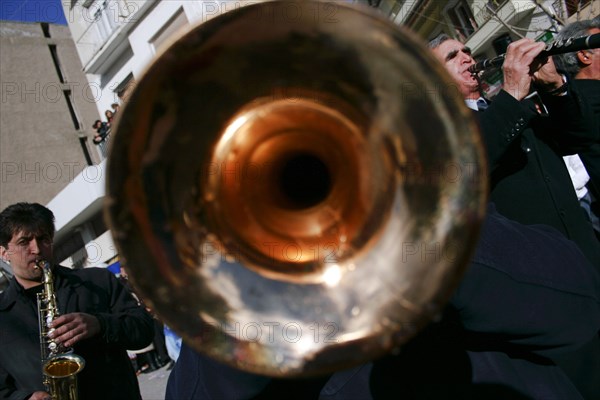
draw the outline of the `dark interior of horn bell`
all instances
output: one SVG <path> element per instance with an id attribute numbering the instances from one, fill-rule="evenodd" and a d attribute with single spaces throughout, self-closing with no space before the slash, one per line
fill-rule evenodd
<path id="1" fill-rule="evenodd" d="M 300 153 L 289 157 L 283 164 L 278 177 L 278 186 L 287 203 L 287 207 L 294 209 L 303 209 L 312 207 L 320 203 L 326 199 L 331 190 L 332 183 L 330 171 L 324 162 L 314 155 L 306 153 Z"/>

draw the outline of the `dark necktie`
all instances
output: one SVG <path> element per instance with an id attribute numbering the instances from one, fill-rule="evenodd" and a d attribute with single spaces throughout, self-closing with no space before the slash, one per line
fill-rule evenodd
<path id="1" fill-rule="evenodd" d="M 486 110 L 489 106 L 489 105 L 485 99 L 481 98 L 477 100 L 477 105 L 478 111 L 480 111 L 482 112 Z"/>

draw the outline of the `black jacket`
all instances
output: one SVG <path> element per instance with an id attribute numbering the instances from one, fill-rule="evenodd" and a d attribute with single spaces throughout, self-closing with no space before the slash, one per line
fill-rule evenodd
<path id="1" fill-rule="evenodd" d="M 83 312 L 97 316 L 101 325 L 101 335 L 78 343 L 73 351 L 85 359 L 85 368 L 78 375 L 80 399 L 90 400 L 97 399 L 141 399 L 137 378 L 125 349 L 139 349 L 148 345 L 154 337 L 152 317 L 138 303 L 109 270 L 98 268 L 74 270 L 55 265 L 54 274 L 56 299 L 60 313 Z M 8 287 L 0 296 L 0 399 L 23 400 L 36 390 L 45 390 L 42 382 L 37 305 L 33 297 L 27 295 L 21 285 L 13 277 Z"/>
<path id="2" fill-rule="evenodd" d="M 580 152 L 599 139 L 594 123 L 590 106 L 571 84 L 567 96 L 545 96 L 541 99 L 548 108 L 549 116 L 541 116 L 530 101 L 518 101 L 504 91 L 500 92 L 486 111 L 477 114 L 480 122 L 489 160 L 491 177 L 491 200 L 495 203 L 500 214 L 524 224 L 545 224 L 553 227 L 575 242 L 590 261 L 600 270 L 600 244 L 596 238 L 590 223 L 579 203 L 562 156 Z"/>

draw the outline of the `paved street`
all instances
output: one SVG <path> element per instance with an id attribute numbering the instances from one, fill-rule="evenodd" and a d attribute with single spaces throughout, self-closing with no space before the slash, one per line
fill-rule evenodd
<path id="1" fill-rule="evenodd" d="M 164 396 L 168 378 L 170 373 L 166 365 L 160 369 L 149 373 L 141 374 L 138 376 L 142 397 L 143 400 L 164 400 Z"/>

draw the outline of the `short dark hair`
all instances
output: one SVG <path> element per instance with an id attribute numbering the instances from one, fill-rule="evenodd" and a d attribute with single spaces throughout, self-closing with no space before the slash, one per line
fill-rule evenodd
<path id="1" fill-rule="evenodd" d="M 7 247 L 14 234 L 23 231 L 34 233 L 44 233 L 54 237 L 55 229 L 55 217 L 51 210 L 40 204 L 36 203 L 31 203 L 21 202 L 9 206 L 0 213 L 0 246 Z"/>
<path id="2" fill-rule="evenodd" d="M 586 20 L 576 21 L 564 27 L 557 35 L 554 39 L 554 41 L 565 40 L 570 38 L 575 39 L 589 35 L 589 31 L 594 28 L 600 29 L 600 19 L 597 17 L 592 20 Z M 566 53 L 555 55 L 554 54 L 553 59 L 556 65 L 557 69 L 572 76 L 576 75 L 581 71 L 581 67 L 575 51 L 570 53 Z"/>

